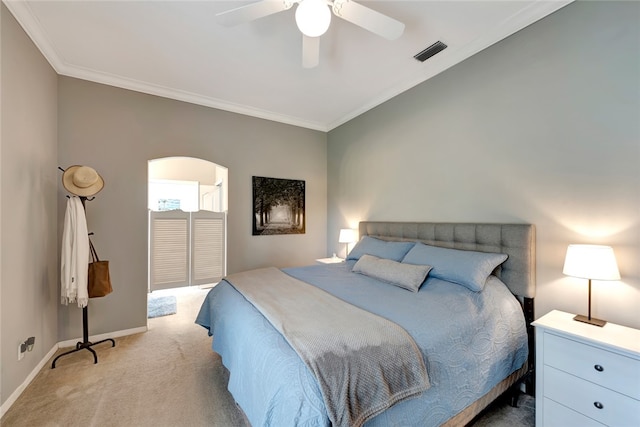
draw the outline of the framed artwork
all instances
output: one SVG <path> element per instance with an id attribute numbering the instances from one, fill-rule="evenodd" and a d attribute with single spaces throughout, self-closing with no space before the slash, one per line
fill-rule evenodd
<path id="1" fill-rule="evenodd" d="M 305 233 L 306 216 L 305 211 L 305 181 L 253 176 L 253 235 L 301 234 Z"/>

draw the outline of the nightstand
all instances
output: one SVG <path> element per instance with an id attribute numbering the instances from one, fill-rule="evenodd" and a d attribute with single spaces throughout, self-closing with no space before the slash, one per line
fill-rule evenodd
<path id="1" fill-rule="evenodd" d="M 608 323 L 603 328 L 572 320 L 575 315 L 555 310 L 532 323 L 536 328 L 536 427 L 599 426 L 640 426 L 640 330 Z"/>
<path id="2" fill-rule="evenodd" d="M 337 257 L 328 257 L 330 258 L 326 258 L 316 259 L 316 263 L 321 264 L 328 264 L 341 263 L 345 261 L 344 259 Z"/>

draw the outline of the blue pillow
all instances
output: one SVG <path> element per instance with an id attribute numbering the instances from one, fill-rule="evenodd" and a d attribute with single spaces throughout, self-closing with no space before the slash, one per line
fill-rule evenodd
<path id="1" fill-rule="evenodd" d="M 365 235 L 355 246 L 347 256 L 347 260 L 359 260 L 362 255 L 367 254 L 375 256 L 379 258 L 389 259 L 400 262 L 409 251 L 415 244 L 415 242 L 400 242 L 386 241 L 374 238 Z"/>
<path id="2" fill-rule="evenodd" d="M 477 292 L 482 290 L 489 276 L 498 265 L 502 264 L 509 256 L 505 254 L 479 252 L 467 250 L 460 250 L 438 247 L 417 243 L 407 254 L 401 262 L 418 265 L 429 265 L 433 267 L 429 274 L 431 276 L 459 284 Z"/>
<path id="3" fill-rule="evenodd" d="M 378 258 L 372 255 L 364 254 L 356 263 L 352 270 L 355 273 L 359 273 L 399 287 L 417 293 L 432 267 L 424 265 L 416 265 L 405 263 L 401 263 L 391 260 Z"/>

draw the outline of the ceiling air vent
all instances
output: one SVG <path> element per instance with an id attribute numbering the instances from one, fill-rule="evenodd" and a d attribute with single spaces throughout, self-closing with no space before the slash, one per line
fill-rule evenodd
<path id="1" fill-rule="evenodd" d="M 425 61 L 429 58 L 447 48 L 447 45 L 438 40 L 437 42 L 428 47 L 414 56 L 415 59 L 421 62 Z"/>

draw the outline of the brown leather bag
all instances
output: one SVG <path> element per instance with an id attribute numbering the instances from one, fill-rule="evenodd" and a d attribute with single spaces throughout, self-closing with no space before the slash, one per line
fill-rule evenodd
<path id="1" fill-rule="evenodd" d="M 109 294 L 113 291 L 110 278 L 109 267 L 109 261 L 99 259 L 92 242 L 91 239 L 89 239 L 92 262 L 88 266 L 88 294 L 89 298 L 103 297 Z"/>

